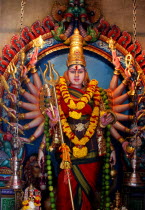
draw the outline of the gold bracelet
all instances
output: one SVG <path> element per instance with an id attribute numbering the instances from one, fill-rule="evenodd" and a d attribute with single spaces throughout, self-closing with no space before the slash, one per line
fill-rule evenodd
<path id="1" fill-rule="evenodd" d="M 30 71 L 30 73 L 34 74 L 35 72 L 36 74 L 37 70 L 35 66 L 33 66 Z"/>
<path id="2" fill-rule="evenodd" d="M 29 124 L 26 124 L 23 126 L 23 130 L 28 130 L 29 128 Z"/>
<path id="3" fill-rule="evenodd" d="M 132 94 L 132 90 L 130 90 L 126 93 L 130 96 Z"/>
<path id="4" fill-rule="evenodd" d="M 114 74 L 116 75 L 120 75 L 120 69 L 115 68 Z"/>
<path id="5" fill-rule="evenodd" d="M 121 143 L 125 142 L 125 139 L 121 137 L 122 138 L 120 138 L 117 140 Z"/>
<path id="6" fill-rule="evenodd" d="M 128 115 L 128 119 L 131 120 L 135 119 L 134 118 L 134 115 Z"/>
<path id="7" fill-rule="evenodd" d="M 25 114 L 23 113 L 19 113 L 18 116 L 19 119 L 25 119 Z"/>
<path id="8" fill-rule="evenodd" d="M 42 149 L 42 151 L 45 147 L 45 143 L 41 142 L 39 149 Z"/>
<path id="9" fill-rule="evenodd" d="M 31 142 L 35 140 L 37 138 L 33 135 L 29 138 L 30 142 Z"/>
<path id="10" fill-rule="evenodd" d="M 122 82 L 124 85 L 127 85 L 129 81 L 129 80 L 124 79 Z"/>
<path id="11" fill-rule="evenodd" d="M 20 94 L 24 94 L 25 90 L 26 89 L 20 88 Z"/>
<path id="12" fill-rule="evenodd" d="M 126 133 L 130 133 L 130 129 L 126 127 L 125 126 L 125 131 Z"/>
<path id="13" fill-rule="evenodd" d="M 26 84 L 30 82 L 30 78 L 26 77 L 24 80 L 24 84 Z"/>
<path id="14" fill-rule="evenodd" d="M 23 101 L 19 101 L 18 103 L 18 107 L 19 105 L 21 108 L 22 102 Z"/>

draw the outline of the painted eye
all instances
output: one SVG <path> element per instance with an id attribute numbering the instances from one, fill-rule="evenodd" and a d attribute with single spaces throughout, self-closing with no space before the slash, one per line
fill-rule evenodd
<path id="1" fill-rule="evenodd" d="M 70 73 L 75 73 L 75 71 L 73 70 L 71 70 Z"/>

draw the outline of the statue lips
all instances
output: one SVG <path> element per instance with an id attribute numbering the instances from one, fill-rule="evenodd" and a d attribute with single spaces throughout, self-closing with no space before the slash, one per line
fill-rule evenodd
<path id="1" fill-rule="evenodd" d="M 75 82 L 79 82 L 80 79 L 74 79 Z"/>

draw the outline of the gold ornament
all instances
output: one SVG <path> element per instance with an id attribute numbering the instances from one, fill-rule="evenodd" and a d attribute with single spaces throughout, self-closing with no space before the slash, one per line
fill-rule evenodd
<path id="1" fill-rule="evenodd" d="M 116 46 L 115 48 L 116 41 L 112 39 L 114 38 L 111 37 L 109 38 L 108 38 L 107 42 L 109 45 L 109 47 L 112 51 L 115 50 Z"/>
<path id="2" fill-rule="evenodd" d="M 68 57 L 67 64 L 68 66 L 76 64 L 86 66 L 85 55 L 84 57 L 83 50 L 83 46 L 85 43 L 84 39 L 83 38 L 80 34 L 78 29 L 76 29 L 75 28 L 74 33 L 71 37 L 66 40 L 67 45 L 68 44 L 70 43 L 70 51 Z"/>
<path id="3" fill-rule="evenodd" d="M 31 142 L 32 142 L 37 138 L 33 135 L 32 136 L 31 135 L 29 139 L 30 141 Z"/>
<path id="4" fill-rule="evenodd" d="M 43 39 L 41 35 L 40 36 L 32 41 L 33 43 L 33 47 L 35 47 L 42 48 L 45 42 L 44 43 Z"/>
<path id="5" fill-rule="evenodd" d="M 134 60 L 132 54 L 130 52 L 125 56 L 125 60 L 126 68 L 128 68 L 132 65 L 134 64 Z"/>

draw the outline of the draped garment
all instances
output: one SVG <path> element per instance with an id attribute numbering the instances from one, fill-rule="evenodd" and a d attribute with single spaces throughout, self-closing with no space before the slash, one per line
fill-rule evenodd
<path id="1" fill-rule="evenodd" d="M 86 157 L 77 159 L 72 154 L 71 159 L 72 163 L 71 174 L 70 173 L 71 178 L 70 183 L 71 181 L 71 187 L 74 205 L 75 210 L 90 210 L 97 209 L 97 206 L 95 206 L 95 196 L 97 180 L 100 169 L 100 158 L 98 155 L 98 150 L 97 133 L 95 132 L 86 145 L 88 149 L 88 154 Z M 88 125 L 89 119 L 91 115 L 93 108 L 93 101 L 90 101 L 82 110 L 82 117 L 78 120 L 70 118 L 68 114 L 69 110 L 62 98 L 61 102 L 61 106 L 63 111 L 72 130 L 79 139 L 81 139 L 87 129 L 87 126 L 84 126 L 84 130 L 77 128 L 77 125 L 81 124 Z M 65 170 L 61 170 L 58 177 L 57 198 L 57 210 L 71 210 L 72 208 L 69 187 L 69 185 L 64 182 L 66 175 Z M 68 89 L 70 93 L 73 98 L 80 98 L 84 93 L 84 91 L 72 87 Z M 67 136 L 64 135 L 65 142 L 71 149 L 75 144 L 71 143 Z"/>

